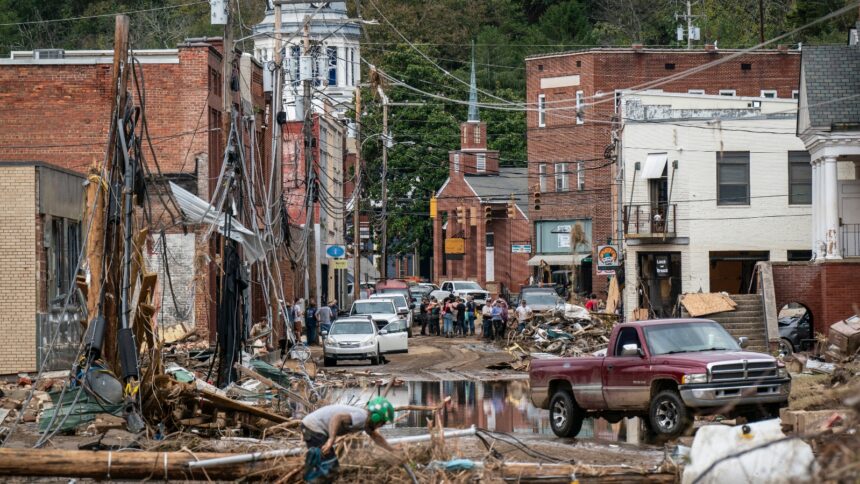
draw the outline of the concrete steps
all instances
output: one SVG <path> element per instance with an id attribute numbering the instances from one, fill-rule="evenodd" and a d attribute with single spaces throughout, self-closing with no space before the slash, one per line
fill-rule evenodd
<path id="1" fill-rule="evenodd" d="M 743 336 L 748 338 L 749 343 L 746 349 L 750 351 L 767 352 L 768 347 L 765 329 L 766 323 L 761 296 L 756 294 L 749 295 L 729 295 L 737 305 L 735 310 L 703 316 L 704 319 L 710 319 L 719 323 L 735 338 Z M 682 313 L 684 317 L 688 316 L 682 306 Z"/>

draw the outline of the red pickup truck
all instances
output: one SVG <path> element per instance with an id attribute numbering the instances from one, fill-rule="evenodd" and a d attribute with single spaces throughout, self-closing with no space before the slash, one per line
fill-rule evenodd
<path id="1" fill-rule="evenodd" d="M 668 319 L 622 323 L 613 328 L 606 356 L 541 359 L 531 360 L 530 375 L 531 400 L 538 408 L 549 409 L 551 427 L 558 437 L 573 437 L 579 433 L 584 417 L 601 417 L 615 423 L 624 417 L 643 416 L 652 438 L 664 439 L 678 436 L 690 428 L 696 414 L 721 414 L 729 417 L 744 416 L 751 420 L 773 417 L 780 408 L 787 405 L 791 381 L 783 363 L 766 354 L 744 351 L 746 337 L 736 341 L 719 323 L 704 319 Z"/>

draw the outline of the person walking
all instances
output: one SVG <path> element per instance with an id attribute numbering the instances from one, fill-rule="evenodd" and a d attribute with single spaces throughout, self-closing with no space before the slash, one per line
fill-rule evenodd
<path id="1" fill-rule="evenodd" d="M 322 306 L 315 312 L 315 317 L 317 321 L 319 330 L 329 332 L 333 318 L 333 314 L 329 306 Z"/>
<path id="2" fill-rule="evenodd" d="M 493 335 L 496 339 L 500 339 L 504 337 L 505 329 L 505 324 L 502 317 L 503 308 L 498 300 L 493 303 L 491 315 L 491 319 L 493 328 Z"/>
<path id="3" fill-rule="evenodd" d="M 523 299 L 519 307 L 517 307 L 516 311 L 517 321 L 518 319 L 517 333 L 522 333 L 526 326 L 531 320 L 533 317 L 533 312 L 531 308 L 527 305 L 527 301 Z"/>
<path id="4" fill-rule="evenodd" d="M 293 306 L 293 322 L 296 340 L 296 344 L 301 343 L 302 334 L 303 330 L 304 312 L 304 300 L 300 297 Z"/>
<path id="5" fill-rule="evenodd" d="M 317 308 L 314 300 L 309 300 L 307 308 L 305 312 L 305 323 L 307 327 L 307 345 L 312 345 L 317 344 L 317 316 L 316 318 Z"/>
<path id="6" fill-rule="evenodd" d="M 455 316 L 456 320 L 456 326 L 455 335 L 464 336 L 466 335 L 466 306 L 464 301 L 462 297 L 458 297 L 457 299 L 455 308 L 456 310 Z"/>
<path id="7" fill-rule="evenodd" d="M 476 305 L 472 296 L 468 296 L 466 304 L 466 328 L 470 336 L 474 336 L 475 332 L 475 323 L 474 323 L 476 315 Z"/>

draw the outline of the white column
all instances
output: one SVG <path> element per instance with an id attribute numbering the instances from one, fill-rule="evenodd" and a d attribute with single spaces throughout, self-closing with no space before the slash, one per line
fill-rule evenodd
<path id="1" fill-rule="evenodd" d="M 815 202 L 818 206 L 817 219 L 815 230 L 815 238 L 818 249 L 819 257 L 823 258 L 826 257 L 826 205 L 824 193 L 825 191 L 825 176 L 823 158 L 816 161 L 818 171 L 817 188 L 817 193 Z"/>
<path id="2" fill-rule="evenodd" d="M 824 158 L 824 173 L 825 223 L 826 259 L 842 259 L 841 249 L 839 245 L 838 189 L 837 184 L 837 162 L 835 156 L 829 156 Z"/>
<path id="3" fill-rule="evenodd" d="M 817 260 L 825 255 L 819 253 L 818 234 L 819 220 L 821 207 L 817 198 L 819 194 L 818 184 L 820 176 L 820 171 L 817 160 L 812 160 L 810 161 L 812 168 L 812 184 L 811 188 L 812 192 L 811 197 L 812 204 L 811 231 L 811 244 L 813 259 Z"/>
<path id="4" fill-rule="evenodd" d="M 346 58 L 347 50 L 342 46 L 338 46 L 337 49 L 337 86 L 341 87 L 343 86 L 347 86 L 347 73 L 348 63 Z"/>

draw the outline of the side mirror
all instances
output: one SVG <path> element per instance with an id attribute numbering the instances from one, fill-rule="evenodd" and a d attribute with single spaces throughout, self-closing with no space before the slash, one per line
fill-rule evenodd
<path id="1" fill-rule="evenodd" d="M 738 343 L 739 345 L 742 349 L 747 347 L 749 343 L 748 337 L 742 336 L 738 338 Z"/>
<path id="2" fill-rule="evenodd" d="M 400 315 L 407 315 L 409 311 L 406 309 L 400 309 L 397 314 Z"/>
<path id="3" fill-rule="evenodd" d="M 389 332 L 385 329 L 383 329 L 379 331 L 379 334 L 382 335 L 387 335 L 388 333 Z"/>
<path id="4" fill-rule="evenodd" d="M 324 330 L 319 333 L 323 336 L 327 336 L 328 335 L 328 331 Z"/>
<path id="5" fill-rule="evenodd" d="M 634 343 L 629 343 L 631 344 L 626 344 L 622 346 L 622 351 L 620 356 L 640 356 L 640 357 L 644 356 L 644 352 L 638 345 Z"/>

